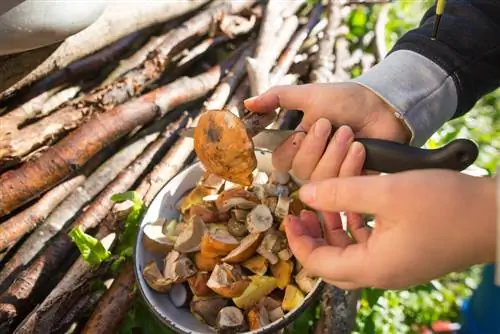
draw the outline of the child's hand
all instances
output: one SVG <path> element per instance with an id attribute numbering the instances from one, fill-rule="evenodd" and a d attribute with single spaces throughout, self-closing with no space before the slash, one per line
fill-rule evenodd
<path id="1" fill-rule="evenodd" d="M 261 95 L 245 101 L 245 107 L 254 112 L 270 112 L 279 107 L 286 109 L 296 109 L 304 111 L 304 116 L 299 128 L 308 131 L 307 137 L 302 132 L 292 136 L 273 152 L 273 165 L 279 170 L 286 171 L 290 170 L 301 179 L 318 179 L 317 175 L 323 173 L 326 169 L 331 168 L 330 175 L 340 168 L 340 161 L 334 156 L 342 153 L 338 150 L 345 150 L 353 140 L 354 135 L 359 136 L 392 140 L 402 142 L 408 142 L 411 135 L 405 125 L 394 116 L 391 107 L 378 96 L 363 86 L 353 83 L 338 83 L 336 84 L 310 84 L 294 86 L 283 86 L 273 87 Z M 347 124 L 354 132 L 345 129 L 335 135 L 336 146 L 329 145 L 327 149 L 334 160 L 320 159 L 326 146 L 326 139 L 330 132 L 335 130 L 332 126 L 336 128 Z"/>
<path id="2" fill-rule="evenodd" d="M 303 212 L 300 217 L 289 216 L 285 223 L 287 236 L 291 250 L 310 275 L 321 277 L 330 283 L 344 289 L 355 289 L 361 287 L 371 287 L 396 289 L 422 283 L 454 271 L 461 271 L 474 264 L 493 262 L 495 258 L 495 179 L 479 178 L 452 171 L 433 170 L 407 172 L 389 175 L 341 177 L 307 184 L 300 189 L 300 199 L 314 209 L 323 212 L 325 235 L 321 238 L 319 221 L 314 213 Z M 358 213 L 370 213 L 376 216 L 376 226 L 372 233 L 365 229 L 363 220 Z M 351 240 L 343 230 L 338 212 L 347 211 L 348 227 L 356 243 Z"/>

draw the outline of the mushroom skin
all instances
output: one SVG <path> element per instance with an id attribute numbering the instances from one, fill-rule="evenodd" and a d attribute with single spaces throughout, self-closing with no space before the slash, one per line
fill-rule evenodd
<path id="1" fill-rule="evenodd" d="M 227 231 L 227 226 L 216 226 L 211 224 L 210 227 L 203 236 L 201 240 L 200 248 L 201 254 L 205 257 L 220 257 L 224 256 L 228 254 L 239 245 L 240 242 Z"/>
<path id="2" fill-rule="evenodd" d="M 243 262 L 242 265 L 245 268 L 249 270 L 255 274 L 263 276 L 264 275 L 265 275 L 268 269 L 268 265 L 269 261 L 264 257 L 261 255 L 256 255 L 251 258 Z"/>
<path id="3" fill-rule="evenodd" d="M 151 224 L 147 224 L 144 228 L 143 232 L 143 242 L 144 248 L 153 253 L 160 255 L 166 255 L 174 247 L 174 242 L 170 236 L 163 234 L 165 219 L 159 219 Z"/>
<path id="4" fill-rule="evenodd" d="M 219 295 L 227 298 L 231 298 L 240 296 L 245 290 L 250 283 L 250 280 L 245 276 L 243 274 L 240 267 L 235 265 L 235 266 L 225 263 L 221 263 L 216 266 L 212 272 L 208 281 L 207 282 L 207 286 Z"/>
<path id="5" fill-rule="evenodd" d="M 205 271 L 198 271 L 195 275 L 188 278 L 188 283 L 191 290 L 195 296 L 203 297 L 208 296 L 214 295 L 214 291 L 210 289 L 207 285 L 207 283 L 210 277 L 210 273 Z"/>
<path id="6" fill-rule="evenodd" d="M 164 277 L 160 271 L 155 261 L 150 261 L 143 270 L 143 276 L 148 286 L 154 290 L 161 293 L 165 293 L 169 291 L 172 286 L 172 281 Z"/>
<path id="7" fill-rule="evenodd" d="M 188 253 L 198 251 L 200 247 L 201 240 L 206 231 L 206 227 L 201 217 L 197 216 L 193 216 L 187 226 L 179 235 L 176 240 L 174 247 L 175 250 L 184 253 Z"/>
<path id="8" fill-rule="evenodd" d="M 190 307 L 191 313 L 203 321 L 211 327 L 215 327 L 217 323 L 217 317 L 220 310 L 228 305 L 229 300 L 218 296 L 212 296 L 208 297 L 194 297 L 190 303 Z"/>
<path id="9" fill-rule="evenodd" d="M 242 188 L 231 188 L 233 189 L 226 190 L 220 193 L 219 196 L 215 202 L 215 204 L 219 212 L 226 212 L 236 207 L 242 209 L 249 210 L 260 204 L 259 198 L 253 193 L 249 191 Z"/>
<path id="10" fill-rule="evenodd" d="M 249 326 L 251 330 L 257 330 L 271 323 L 269 317 L 267 310 L 263 307 L 259 307 L 258 304 L 248 311 L 247 315 Z"/>
<path id="11" fill-rule="evenodd" d="M 234 263 L 232 264 L 240 263 L 248 259 L 254 255 L 263 237 L 263 235 L 259 233 L 252 233 L 243 238 L 238 246 L 234 249 L 226 256 L 221 260 L 228 263 Z"/>
<path id="12" fill-rule="evenodd" d="M 175 250 L 172 250 L 167 256 L 165 260 L 164 277 L 170 280 L 174 283 L 181 283 L 185 281 L 196 273 L 196 268 L 191 260 L 184 254 L 182 254 Z"/>
<path id="13" fill-rule="evenodd" d="M 241 332 L 246 331 L 248 328 L 245 318 L 241 310 L 234 306 L 226 306 L 219 311 L 216 322 L 217 324 L 217 332 L 223 334 L 229 334 Z"/>
<path id="14" fill-rule="evenodd" d="M 219 263 L 222 258 L 223 257 L 205 257 L 201 252 L 197 252 L 196 254 L 195 252 L 194 259 L 196 268 L 200 271 L 207 271 L 211 272 L 215 267 L 216 264 Z"/>

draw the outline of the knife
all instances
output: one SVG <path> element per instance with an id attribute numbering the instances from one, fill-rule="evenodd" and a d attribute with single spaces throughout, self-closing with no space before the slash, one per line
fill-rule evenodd
<path id="1" fill-rule="evenodd" d="M 409 145 L 386 140 L 370 138 L 357 138 L 354 140 L 363 144 L 366 153 L 364 169 L 374 171 L 385 173 L 393 173 L 417 169 L 430 169 L 434 168 L 461 171 L 465 169 L 475 161 L 478 155 L 478 148 L 475 143 L 467 139 L 456 139 L 437 149 L 427 149 L 409 146 Z M 291 130 L 263 129 L 252 138 L 255 148 L 272 151 L 278 147 L 283 141 L 296 132 L 304 132 L 306 131 Z M 194 132 L 194 127 L 179 129 L 179 135 L 183 137 L 193 138 Z"/>

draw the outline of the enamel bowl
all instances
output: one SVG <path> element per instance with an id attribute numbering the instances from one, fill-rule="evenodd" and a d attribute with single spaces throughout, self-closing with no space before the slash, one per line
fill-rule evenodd
<path id="1" fill-rule="evenodd" d="M 215 333 L 210 327 L 193 316 L 187 308 L 177 308 L 173 303 L 168 294 L 158 293 L 149 287 L 142 275 L 143 269 L 149 261 L 154 259 L 160 264 L 163 258 L 143 249 L 143 230 L 146 225 L 152 223 L 161 218 L 170 219 L 176 218 L 178 214 L 175 205 L 184 193 L 195 186 L 205 172 L 201 162 L 196 162 L 181 172 L 163 187 L 144 214 L 136 240 L 134 252 L 134 268 L 140 293 L 150 309 L 161 322 L 177 333 Z M 274 333 L 285 327 L 298 317 L 319 295 L 324 283 L 319 279 L 312 291 L 307 294 L 302 305 L 287 313 L 284 317 L 257 330 L 245 332 L 246 333 Z M 271 151 L 256 150 L 257 167 L 260 171 L 272 172 Z"/>

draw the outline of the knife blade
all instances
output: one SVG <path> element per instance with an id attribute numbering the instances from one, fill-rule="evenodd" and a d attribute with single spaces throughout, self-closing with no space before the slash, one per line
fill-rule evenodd
<path id="1" fill-rule="evenodd" d="M 374 171 L 385 173 L 393 173 L 410 170 L 436 168 L 447 169 L 461 171 L 470 166 L 476 159 L 478 155 L 478 146 L 473 142 L 466 139 L 456 139 L 437 149 L 425 149 L 386 140 L 371 138 L 357 138 L 354 140 L 363 144 L 365 151 L 365 160 L 364 169 Z M 304 132 L 306 131 L 294 130 L 264 129 L 252 138 L 256 149 L 266 149 L 272 151 L 278 147 L 283 141 L 296 132 Z M 179 135 L 183 137 L 193 138 L 194 134 L 194 127 L 179 129 Z"/>

